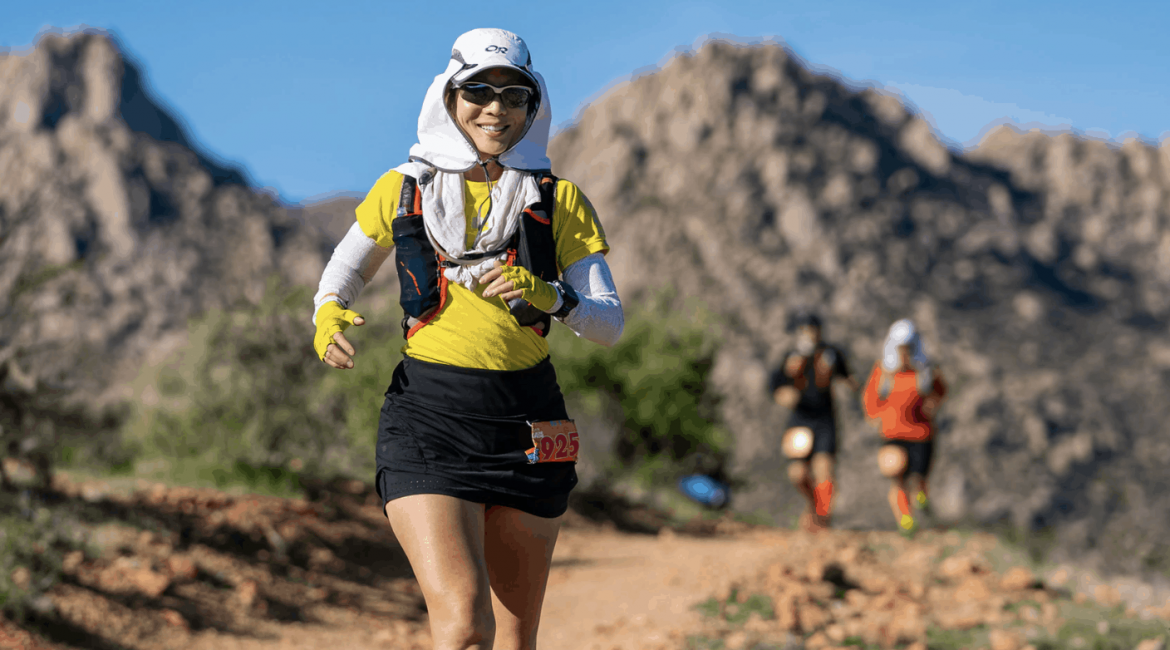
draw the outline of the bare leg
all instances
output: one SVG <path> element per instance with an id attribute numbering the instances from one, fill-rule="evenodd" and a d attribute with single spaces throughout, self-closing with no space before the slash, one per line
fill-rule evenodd
<path id="1" fill-rule="evenodd" d="M 926 504 L 926 484 L 925 477 L 919 474 L 915 473 L 907 476 L 907 493 L 915 507 L 920 509 Z"/>
<path id="2" fill-rule="evenodd" d="M 496 506 L 487 511 L 485 527 L 485 549 L 497 627 L 495 650 L 535 650 L 540 618 L 553 552 L 559 531 L 561 520 L 538 517 L 515 509 Z"/>
<path id="3" fill-rule="evenodd" d="M 902 529 L 907 529 L 914 524 L 909 511 L 909 503 L 904 490 L 905 484 L 904 475 L 900 475 L 892 479 L 891 487 L 888 493 L 888 501 L 896 521 Z M 908 523 L 906 518 L 909 518 Z"/>
<path id="4" fill-rule="evenodd" d="M 496 630 L 484 546 L 484 505 L 440 495 L 414 495 L 393 500 L 386 505 L 386 514 L 419 582 L 428 610 L 435 650 L 492 650 Z"/>
<path id="5" fill-rule="evenodd" d="M 794 460 L 788 464 L 788 476 L 793 485 L 803 494 L 807 502 L 806 512 L 801 518 L 802 528 L 809 528 L 811 516 L 815 511 L 815 493 L 811 481 L 810 463 L 806 460 Z"/>

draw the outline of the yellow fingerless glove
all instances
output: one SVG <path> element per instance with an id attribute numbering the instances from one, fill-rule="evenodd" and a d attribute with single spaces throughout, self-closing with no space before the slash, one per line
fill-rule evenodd
<path id="1" fill-rule="evenodd" d="M 522 297 L 536 308 L 548 312 L 556 303 L 559 295 L 556 289 L 550 284 L 532 274 L 528 269 L 518 266 L 503 266 L 502 271 L 502 277 L 512 282 L 513 290 L 523 290 Z"/>
<path id="2" fill-rule="evenodd" d="M 317 312 L 315 319 L 317 328 L 313 343 L 319 358 L 323 361 L 329 344 L 337 344 L 332 335 L 338 332 L 344 332 L 350 325 L 354 324 L 354 320 L 363 317 L 355 311 L 343 309 L 336 301 L 330 301 L 323 304 Z"/>

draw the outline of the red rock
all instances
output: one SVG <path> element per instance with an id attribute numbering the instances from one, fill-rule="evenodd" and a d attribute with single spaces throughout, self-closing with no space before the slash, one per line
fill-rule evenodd
<path id="1" fill-rule="evenodd" d="M 728 635 L 724 640 L 724 647 L 728 650 L 743 650 L 747 647 L 749 640 L 747 633 L 743 631 L 736 631 Z"/>
<path id="2" fill-rule="evenodd" d="M 158 598 L 170 585 L 171 581 L 167 576 L 149 569 L 142 568 L 130 573 L 129 577 L 136 590 L 145 595 L 151 598 Z"/>
<path id="3" fill-rule="evenodd" d="M 1023 640 L 1018 632 L 1001 629 L 992 629 L 989 633 L 990 650 L 1018 650 L 1023 644 Z"/>
<path id="4" fill-rule="evenodd" d="M 164 609 L 162 612 L 162 616 L 164 620 L 168 625 L 185 630 L 189 629 L 189 625 L 185 618 L 177 611 L 170 609 Z"/>
<path id="5" fill-rule="evenodd" d="M 805 640 L 805 648 L 808 650 L 817 650 L 831 646 L 832 642 L 823 632 L 817 632 Z"/>
<path id="6" fill-rule="evenodd" d="M 175 581 L 188 581 L 195 580 L 198 575 L 198 568 L 194 561 L 189 557 L 185 555 L 172 555 L 166 559 L 165 563 L 169 574 Z"/>
<path id="7" fill-rule="evenodd" d="M 811 582 L 819 582 L 823 580 L 825 567 L 824 563 L 816 559 L 807 562 L 805 573 L 805 577 Z"/>
<path id="8" fill-rule="evenodd" d="M 848 565 L 853 563 L 857 557 L 860 550 L 854 546 L 847 546 L 838 553 L 837 557 L 837 561 L 843 565 Z"/>
<path id="9" fill-rule="evenodd" d="M 824 608 L 812 603 L 804 603 L 799 606 L 798 613 L 800 630 L 806 633 L 812 632 L 820 629 L 826 625 L 831 619 L 829 612 Z"/>
<path id="10" fill-rule="evenodd" d="M 1059 568 L 1047 579 L 1046 584 L 1052 588 L 1059 589 L 1063 587 L 1068 583 L 1070 576 L 1069 571 L 1065 568 Z"/>
<path id="11" fill-rule="evenodd" d="M 883 640 L 887 646 L 902 643 L 924 640 L 926 633 L 927 624 L 915 607 L 903 606 L 896 611 L 890 624 L 887 628 L 887 632 Z"/>
<path id="12" fill-rule="evenodd" d="M 791 632 L 799 630 L 800 620 L 797 614 L 797 609 L 793 598 L 786 596 L 776 601 L 775 606 L 775 611 L 778 629 Z"/>
<path id="13" fill-rule="evenodd" d="M 939 574 L 945 578 L 954 579 L 960 579 L 974 572 L 975 568 L 970 558 L 960 555 L 954 555 L 943 560 L 939 566 Z"/>
<path id="14" fill-rule="evenodd" d="M 245 609 L 251 609 L 258 599 L 259 593 L 258 584 L 252 580 L 245 580 L 236 586 L 236 595 L 240 603 Z"/>
<path id="15" fill-rule="evenodd" d="M 1120 597 L 1117 590 L 1109 585 L 1102 584 L 1096 586 L 1094 590 L 1094 599 L 1100 604 L 1111 607 L 1117 605 L 1120 601 Z"/>
<path id="16" fill-rule="evenodd" d="M 1035 581 L 1035 576 L 1030 570 L 1024 567 L 1014 567 L 1005 574 L 1000 582 L 1001 589 L 1009 591 L 1024 590 L 1031 586 Z"/>
<path id="17" fill-rule="evenodd" d="M 84 552 L 80 551 L 71 551 L 63 557 L 62 567 L 63 571 L 68 574 L 71 574 L 77 571 L 81 566 L 85 559 Z"/>
<path id="18" fill-rule="evenodd" d="M 982 602 L 990 598 L 991 592 L 984 580 L 978 577 L 971 576 L 961 582 L 955 589 L 955 598 L 956 602 Z"/>
<path id="19" fill-rule="evenodd" d="M 974 602 L 964 602 L 953 607 L 939 608 L 934 611 L 934 616 L 939 626 L 945 629 L 953 629 L 960 630 L 969 629 L 983 623 L 983 618 L 979 609 Z"/>
<path id="20" fill-rule="evenodd" d="M 1135 650 L 1165 650 L 1165 642 L 1164 637 L 1159 637 L 1150 639 L 1146 639 L 1142 641 L 1136 646 Z"/>
<path id="21" fill-rule="evenodd" d="M 859 590 L 855 589 L 852 589 L 846 592 L 845 597 L 846 602 L 851 606 L 858 609 L 862 609 L 866 607 L 870 599 L 868 596 Z"/>

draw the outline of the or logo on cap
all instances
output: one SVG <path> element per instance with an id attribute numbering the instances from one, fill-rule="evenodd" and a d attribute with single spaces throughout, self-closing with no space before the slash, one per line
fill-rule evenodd
<path id="1" fill-rule="evenodd" d="M 485 52 L 498 52 L 501 54 L 506 54 L 509 48 L 506 47 L 502 47 L 492 44 L 485 48 Z"/>

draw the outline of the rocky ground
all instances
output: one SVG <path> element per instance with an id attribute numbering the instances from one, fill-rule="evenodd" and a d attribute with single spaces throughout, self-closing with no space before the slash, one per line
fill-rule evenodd
<path id="1" fill-rule="evenodd" d="M 1105 583 L 1085 594 L 1067 567 L 1036 570 L 991 535 L 925 530 L 912 541 L 888 532 L 831 531 L 817 535 L 748 525 L 727 517 L 672 523 L 664 513 L 608 503 L 609 518 L 600 517 L 596 497 L 585 495 L 570 513 L 556 551 L 541 630 L 540 647 L 598 649 L 860 647 L 1025 649 L 1050 647 L 1155 648 L 1170 623 L 1170 600 L 1151 593 L 1123 593 Z M 77 482 L 58 476 L 52 498 L 77 505 L 86 524 L 88 547 L 65 556 L 63 581 L 47 593 L 51 605 L 24 627 L 0 620 L 0 647 L 63 650 L 72 648 L 129 649 L 430 648 L 426 610 L 416 583 L 368 485 L 340 482 L 315 489 L 311 500 L 268 497 L 140 483 L 123 489 L 101 481 Z"/>

